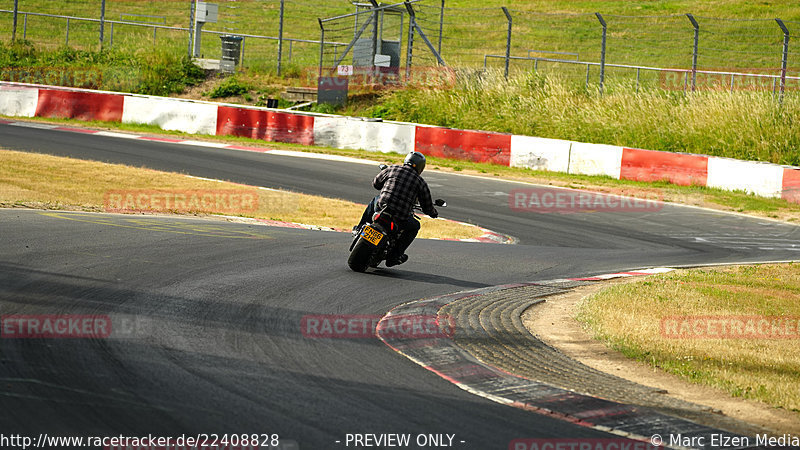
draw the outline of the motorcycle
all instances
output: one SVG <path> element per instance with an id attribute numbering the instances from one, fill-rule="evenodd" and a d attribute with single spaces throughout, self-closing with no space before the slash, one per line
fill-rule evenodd
<path id="1" fill-rule="evenodd" d="M 402 232 L 390 214 L 382 210 L 375 213 L 372 217 L 372 221 L 365 224 L 354 232 L 354 238 L 350 247 L 350 255 L 348 259 L 348 265 L 353 271 L 364 272 L 369 268 L 376 268 L 390 254 Z M 440 198 L 434 201 L 436 207 L 446 207 L 446 202 Z M 413 210 L 421 212 L 421 207 L 417 204 Z M 414 214 L 414 219 L 419 220 L 418 216 Z"/>

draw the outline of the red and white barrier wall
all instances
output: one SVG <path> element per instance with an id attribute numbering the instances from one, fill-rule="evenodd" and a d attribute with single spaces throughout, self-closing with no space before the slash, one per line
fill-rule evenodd
<path id="1" fill-rule="evenodd" d="M 8 116 L 68 118 L 154 125 L 166 130 L 180 131 L 192 134 L 241 136 L 270 141 L 384 152 L 405 153 L 414 150 L 433 156 L 575 174 L 602 175 L 618 179 L 645 181 L 668 181 L 675 184 L 707 186 L 729 190 L 739 190 L 765 197 L 780 198 L 800 204 L 800 168 L 718 157 L 627 148 L 616 146 L 421 125 L 309 113 L 294 112 L 190 100 L 16 83 L 0 82 L 0 114 Z"/>

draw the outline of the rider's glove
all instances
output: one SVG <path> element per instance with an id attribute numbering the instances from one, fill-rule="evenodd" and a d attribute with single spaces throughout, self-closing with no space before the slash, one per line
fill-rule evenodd
<path id="1" fill-rule="evenodd" d="M 438 216 L 439 215 L 437 211 L 433 210 L 435 211 L 431 214 L 429 214 L 429 218 L 430 217 L 434 219 L 436 219 Z"/>

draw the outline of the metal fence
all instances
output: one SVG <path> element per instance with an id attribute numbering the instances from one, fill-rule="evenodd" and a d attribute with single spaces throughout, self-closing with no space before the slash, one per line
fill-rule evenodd
<path id="1" fill-rule="evenodd" d="M 233 34 L 244 36 L 242 66 L 258 71 L 282 71 L 291 76 L 305 68 L 334 69 L 337 65 L 374 66 L 376 55 L 388 56 L 401 74 L 413 67 L 435 67 L 468 68 L 497 67 L 507 73 L 534 70 L 602 89 L 612 81 L 632 89 L 657 88 L 673 90 L 755 90 L 780 94 L 800 88 L 799 65 L 793 38 L 799 37 L 800 21 L 779 19 L 726 19 L 686 14 L 660 15 L 611 15 L 599 13 L 549 13 L 502 7 L 480 8 L 458 8 L 447 6 L 446 0 L 421 0 L 404 4 L 380 4 L 372 0 L 362 3 L 345 0 L 219 0 L 219 21 L 204 25 L 199 57 L 220 58 L 220 35 Z M 140 48 L 148 43 L 176 51 L 190 51 L 193 0 L 71 0 L 65 3 L 42 0 L 0 0 L 0 29 L 43 46 L 68 45 L 81 48 Z M 364 23 L 375 15 L 376 21 L 365 28 L 361 37 L 356 37 Z M 340 57 L 352 42 L 347 58 Z M 376 46 L 364 46 L 374 40 Z"/>
<path id="2" fill-rule="evenodd" d="M 338 75 L 344 66 L 347 75 L 369 84 L 395 84 L 412 80 L 412 67 L 446 67 L 445 63 L 431 39 L 420 24 L 423 19 L 420 15 L 416 5 L 421 0 L 413 0 L 387 5 L 379 5 L 376 0 L 372 0 L 368 7 L 360 7 L 353 13 L 319 20 L 320 32 L 320 48 L 318 70 L 319 76 Z"/>

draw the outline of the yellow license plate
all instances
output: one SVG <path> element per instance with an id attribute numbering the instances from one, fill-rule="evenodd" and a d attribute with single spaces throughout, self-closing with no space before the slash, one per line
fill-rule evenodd
<path id="1" fill-rule="evenodd" d="M 384 236 L 384 234 L 377 230 L 367 225 L 362 232 L 362 237 L 369 242 L 377 246 L 381 241 Z"/>

